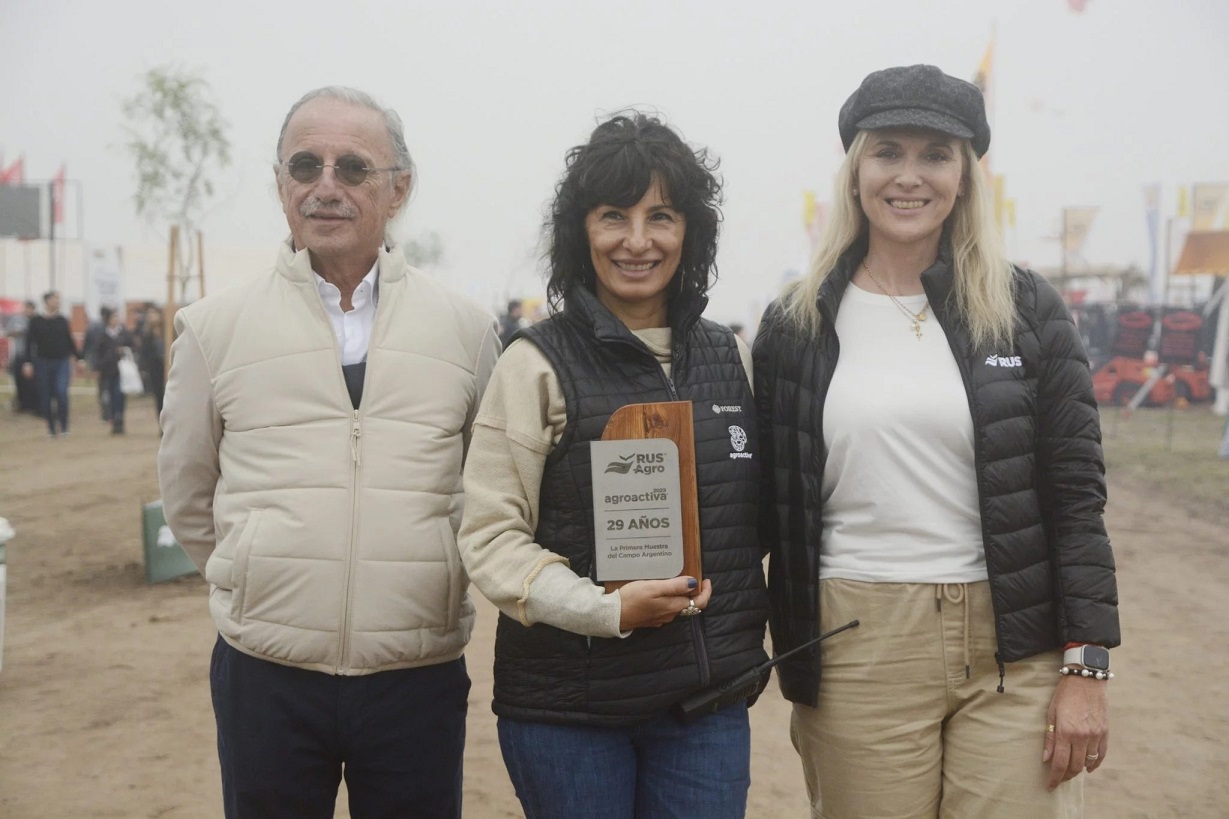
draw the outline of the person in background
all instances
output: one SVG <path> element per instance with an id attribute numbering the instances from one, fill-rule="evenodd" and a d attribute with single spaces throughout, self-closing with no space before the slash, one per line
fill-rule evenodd
<path id="1" fill-rule="evenodd" d="M 71 373 L 70 358 L 82 359 L 66 319 L 60 312 L 60 294 L 56 291 L 49 291 L 43 295 L 44 312 L 31 318 L 27 332 L 27 348 L 30 360 L 22 366 L 23 375 L 34 378 L 37 384 L 40 398 L 40 410 L 46 420 L 51 437 L 68 433 L 69 413 L 69 385 Z"/>
<path id="2" fill-rule="evenodd" d="M 455 542 L 462 509 L 461 472 L 472 422 L 499 350 L 494 317 L 412 267 L 390 235 L 390 224 L 408 200 L 416 173 L 399 116 L 359 90 L 331 86 L 309 92 L 291 107 L 277 139 L 275 181 L 290 232 L 273 269 L 178 310 L 162 422 L 159 473 L 166 518 L 174 535 L 210 583 L 209 607 L 219 632 L 210 672 L 226 817 L 332 817 L 341 777 L 345 776 L 351 817 L 461 817 L 463 741 L 470 683 L 463 655 L 476 616 Z"/>
<path id="3" fill-rule="evenodd" d="M 115 312 L 113 308 L 106 306 L 100 308 L 99 319 L 89 323 L 85 332 L 82 347 L 82 356 L 88 368 L 94 373 L 96 381 L 97 397 L 100 410 L 100 417 L 105 422 L 111 422 L 110 397 L 110 385 L 100 373 L 98 356 L 100 342 L 109 323 L 110 316 Z"/>
<path id="4" fill-rule="evenodd" d="M 125 434 L 125 418 L 126 396 L 123 390 L 119 370 L 119 362 L 123 356 L 132 354 L 134 342 L 132 333 L 125 327 L 118 311 L 103 308 L 107 323 L 101 336 L 96 342 L 95 357 L 95 369 L 100 380 L 105 381 L 108 389 L 108 403 L 111 426 L 111 434 Z"/>
<path id="5" fill-rule="evenodd" d="M 163 408 L 165 389 L 165 340 L 162 312 L 155 306 L 151 305 L 144 310 L 144 319 L 138 343 L 139 352 L 138 363 L 144 377 L 147 390 L 154 398 L 156 415 L 160 417 Z"/>
<path id="6" fill-rule="evenodd" d="M 861 621 L 855 639 L 829 641 L 778 666 L 782 693 L 795 704 L 791 727 L 816 815 L 828 817 L 1070 817 L 1082 814 L 1082 771 L 1096 771 L 1107 756 L 1109 650 L 1120 642 L 1114 562 L 1103 519 L 1106 490 L 1097 406 L 1080 337 L 1058 292 L 1039 275 L 1007 263 L 979 161 L 989 147 L 990 133 L 980 90 L 929 65 L 888 68 L 869 75 L 841 108 L 838 128 L 848 154 L 837 176 L 833 212 L 812 267 L 766 311 L 754 344 L 757 399 L 763 443 L 774 650 L 784 652 L 853 617 Z"/>
<path id="7" fill-rule="evenodd" d="M 517 299 L 508 300 L 506 312 L 500 317 L 499 335 L 501 344 L 505 349 L 511 341 L 515 333 L 530 324 L 523 316 L 523 303 Z"/>
<path id="8" fill-rule="evenodd" d="M 701 317 L 715 273 L 721 187 L 705 150 L 694 151 L 657 118 L 636 114 L 611 118 L 569 153 L 547 225 L 552 315 L 522 331 L 501 356 L 477 418 L 465 478 L 466 504 L 459 547 L 471 580 L 501 610 L 495 642 L 494 703 L 503 758 L 527 817 L 741 817 L 746 809 L 750 753 L 747 699 L 685 724 L 670 709 L 700 688 L 737 676 L 763 661 L 767 598 L 756 524 L 759 474 L 748 351 L 728 329 Z M 589 452 L 613 412 L 628 403 L 692 401 L 704 577 L 633 581 L 608 594 L 596 580 Z"/>
<path id="9" fill-rule="evenodd" d="M 12 316 L 6 330 L 9 338 L 10 360 L 10 369 L 14 382 L 13 410 L 19 413 L 40 414 L 40 400 L 36 382 L 32 374 L 25 374 L 33 368 L 24 368 L 25 363 L 31 363 L 27 341 L 28 330 L 30 322 L 38 312 L 34 302 L 27 300 L 23 306 L 23 312 Z"/>

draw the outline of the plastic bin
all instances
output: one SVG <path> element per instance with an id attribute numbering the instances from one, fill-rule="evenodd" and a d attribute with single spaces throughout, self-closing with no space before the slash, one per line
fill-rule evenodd
<path id="1" fill-rule="evenodd" d="M 157 583 L 198 572 L 195 565 L 175 539 L 166 523 L 161 499 L 144 505 L 142 512 L 142 521 L 146 583 Z"/>
<path id="2" fill-rule="evenodd" d="M 3 650 L 4 640 L 7 574 L 6 555 L 7 543 L 12 539 L 14 532 L 7 519 L 0 518 L 0 670 L 3 666 Z"/>

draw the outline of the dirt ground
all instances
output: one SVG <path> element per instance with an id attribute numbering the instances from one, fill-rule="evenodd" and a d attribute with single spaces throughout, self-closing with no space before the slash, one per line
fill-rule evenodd
<path id="1" fill-rule="evenodd" d="M 145 583 L 140 528 L 141 505 L 158 497 L 154 458 L 159 439 L 149 399 L 133 402 L 127 437 L 109 436 L 88 393 L 74 395 L 72 436 L 50 440 L 39 420 L 0 409 L 0 512 L 17 531 L 7 550 L 7 610 L 0 681 L 0 818 L 15 819 L 82 817 L 219 817 L 220 790 L 207 676 L 214 631 L 206 611 L 206 585 L 196 576 L 151 586 Z M 1198 519 L 1111 476 L 1109 525 L 1117 558 L 1125 645 L 1113 654 L 1119 678 L 1111 683 L 1112 739 L 1107 763 L 1087 782 L 1088 817 L 1229 817 L 1229 569 L 1229 514 L 1224 507 Z M 480 819 L 521 815 L 499 755 L 490 702 L 494 609 L 478 597 L 479 625 L 467 655 L 473 683 L 466 754 L 465 816 Z M 750 817 L 802 817 L 808 815 L 800 767 L 787 737 L 789 710 L 773 682 L 753 713 L 753 767 Z"/>

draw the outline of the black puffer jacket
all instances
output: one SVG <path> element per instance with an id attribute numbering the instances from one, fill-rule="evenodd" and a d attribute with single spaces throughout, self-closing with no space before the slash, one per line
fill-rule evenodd
<path id="1" fill-rule="evenodd" d="M 763 645 L 768 606 L 757 526 L 759 469 L 753 397 L 734 337 L 729 329 L 700 318 L 703 300 L 674 313 L 671 379 L 667 379 L 654 354 L 586 290 L 568 300 L 564 312 L 519 333 L 540 348 L 554 368 L 567 403 L 565 434 L 547 459 L 542 482 L 537 543 L 566 558 L 576 574 L 592 577 L 594 544 L 590 442 L 599 439 L 612 412 L 627 403 L 692 400 L 703 572 L 714 588 L 703 616 L 677 619 L 663 627 L 638 629 L 625 639 L 590 638 L 540 623 L 527 627 L 501 613 L 497 629 L 493 710 L 500 716 L 532 721 L 609 726 L 631 725 L 658 714 L 700 688 L 735 677 L 766 659 Z"/>
<path id="2" fill-rule="evenodd" d="M 983 538 L 994 609 L 999 663 L 1013 662 L 1076 640 L 1114 647 L 1120 642 L 1114 564 L 1102 517 L 1106 496 L 1098 412 L 1093 396 L 1087 359 L 1071 317 L 1056 290 L 1035 273 L 1017 268 L 1014 279 L 1018 326 L 1013 350 L 975 350 L 955 308 L 954 279 L 947 251 L 921 278 L 935 317 L 945 331 L 966 387 L 974 428 L 975 457 Z M 762 534 L 771 553 L 769 580 L 773 645 L 779 654 L 819 634 L 819 546 L 822 532 L 821 485 L 826 457 L 822 425 L 825 397 L 840 351 L 833 325 L 838 307 L 865 247 L 858 246 L 846 253 L 821 288 L 817 302 L 824 321 L 819 340 L 805 336 L 772 305 L 765 315 L 754 345 L 757 402 L 766 481 Z M 820 670 L 819 650 L 812 648 L 778 666 L 782 691 L 789 700 L 816 705 Z"/>

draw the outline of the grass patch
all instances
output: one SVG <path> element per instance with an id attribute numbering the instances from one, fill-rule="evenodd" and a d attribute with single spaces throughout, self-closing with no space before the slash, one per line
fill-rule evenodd
<path id="1" fill-rule="evenodd" d="M 1211 413 L 1209 405 L 1201 404 L 1185 410 L 1171 410 L 1167 408 L 1146 408 L 1127 414 L 1116 408 L 1105 406 L 1101 408 L 1103 443 L 1107 469 L 1112 481 L 1127 481 L 1132 486 L 1162 497 L 1197 517 L 1216 520 L 1229 525 L 1229 459 L 1221 459 L 1218 453 L 1226 419 Z"/>

